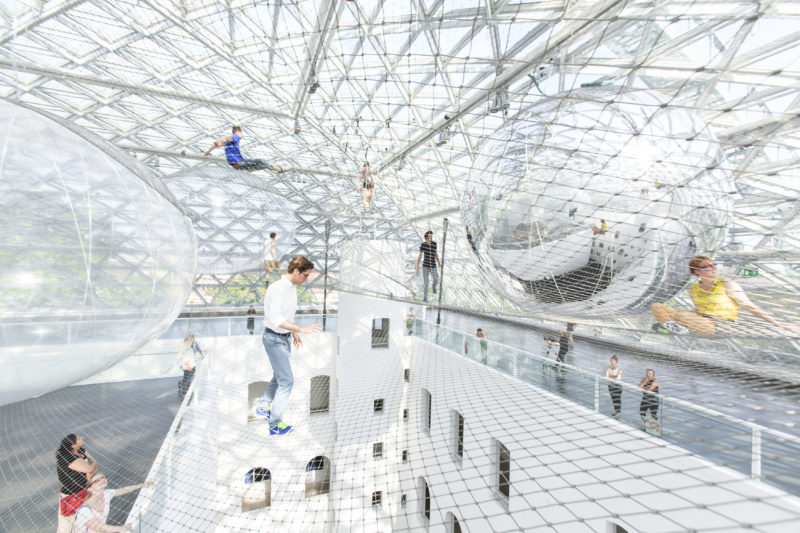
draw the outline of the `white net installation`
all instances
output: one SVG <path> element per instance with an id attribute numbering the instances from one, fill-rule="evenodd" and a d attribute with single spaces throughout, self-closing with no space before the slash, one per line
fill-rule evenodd
<path id="1" fill-rule="evenodd" d="M 800 1 L 271 0 L 189 1 L 10 0 L 0 5 L 0 445 L 0 532 L 310 532 L 574 532 L 799 531 L 800 527 L 800 84 Z"/>

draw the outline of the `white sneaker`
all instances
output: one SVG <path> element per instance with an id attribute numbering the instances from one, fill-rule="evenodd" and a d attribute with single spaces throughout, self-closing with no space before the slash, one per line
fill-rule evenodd
<path id="1" fill-rule="evenodd" d="M 662 327 L 674 334 L 680 335 L 684 335 L 689 333 L 689 329 L 686 327 L 674 321 L 669 321 L 662 323 Z"/>

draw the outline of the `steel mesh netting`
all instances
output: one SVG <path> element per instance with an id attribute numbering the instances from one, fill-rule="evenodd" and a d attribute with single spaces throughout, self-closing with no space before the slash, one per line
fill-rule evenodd
<path id="1" fill-rule="evenodd" d="M 195 282 L 181 318 L 134 356 L 82 384 L 3 407 L 2 476 L 11 493 L 0 509 L 1 530 L 50 531 L 55 521 L 54 449 L 65 433 L 79 431 L 115 486 L 155 479 L 154 488 L 112 502 L 111 522 L 149 530 L 295 529 L 488 531 L 602 529 L 610 521 L 628 530 L 792 529 L 799 515 L 792 494 L 797 494 L 797 219 L 797 2 L 398 2 L 13 2 L 0 6 L 0 93 L 105 139 L 158 174 L 195 226 L 208 232 Z M 337 437 L 304 451 L 275 450 L 273 458 L 210 480 L 198 464 L 224 471 L 265 445 L 257 432 L 216 435 L 227 421 L 215 410 L 243 394 L 243 372 L 266 381 L 270 374 L 243 310 L 262 301 L 267 273 L 260 267 L 265 237 L 276 226 L 283 237 L 280 262 L 303 253 L 329 268 L 300 293 L 301 323 L 319 320 L 353 295 L 416 310 L 398 359 L 372 360 L 372 378 L 351 389 L 309 373 L 303 387 L 311 403 L 294 411 Z M 679 318 L 690 333 L 670 331 L 650 311 L 656 302 L 687 313 L 698 309 L 688 290 L 697 280 L 686 264 L 694 255 L 712 256 L 721 276 L 741 285 L 737 321 L 714 320 L 714 334 Z M 285 173 L 234 171 L 200 154 L 235 123 L 244 126 L 243 153 L 280 163 Z M 199 363 L 194 390 L 181 401 L 175 394 L 177 348 L 186 333 L 195 333 L 209 356 Z M 432 230 L 444 263 L 437 292 L 425 293 L 415 261 L 425 231 Z M 659 439 L 644 436 L 637 385 L 650 367 L 659 379 Z M 363 161 L 371 162 L 377 182 L 373 214 L 364 214 L 356 177 Z M 623 372 L 618 420 L 604 375 L 610 355 L 618 354 Z M 126 254 L 118 291 L 141 290 L 141 264 Z M 377 282 L 368 288 L 341 274 L 342 261 L 354 261 Z M 570 329 L 574 340 L 563 365 L 556 361 L 556 331 Z M 346 375 L 358 351 L 345 348 L 328 374 Z M 395 243 L 389 255 L 370 257 L 377 240 Z M 94 322 L 93 332 L 120 328 L 112 317 Z M 18 308 L 26 303 L 14 286 L 4 299 Z M 203 174 L 173 190 L 173 175 Z M 337 313 L 327 315 L 326 330 L 339 333 Z M 383 416 L 374 411 L 379 387 L 383 387 Z M 359 416 L 332 422 L 352 407 Z M 26 216 L 48 220 L 47 209 Z M 324 390 L 336 401 L 324 408 Z"/>

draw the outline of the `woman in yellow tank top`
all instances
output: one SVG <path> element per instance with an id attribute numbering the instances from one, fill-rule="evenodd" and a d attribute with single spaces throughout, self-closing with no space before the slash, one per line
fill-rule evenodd
<path id="1" fill-rule="evenodd" d="M 689 295 L 696 308 L 696 312 L 677 311 L 661 303 L 651 304 L 651 312 L 662 327 L 674 333 L 691 333 L 702 334 L 735 333 L 736 324 L 740 307 L 776 327 L 783 329 L 792 329 L 779 323 L 749 299 L 747 295 L 736 281 L 717 276 L 717 264 L 708 256 L 696 256 L 689 263 L 690 272 L 699 277 L 698 281 L 689 287 Z"/>

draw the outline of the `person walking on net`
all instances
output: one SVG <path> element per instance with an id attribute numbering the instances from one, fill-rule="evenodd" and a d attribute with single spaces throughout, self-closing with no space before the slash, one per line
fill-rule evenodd
<path id="1" fill-rule="evenodd" d="M 279 280 L 271 284 L 267 290 L 264 302 L 264 321 L 265 329 L 262 337 L 262 341 L 273 371 L 273 376 L 257 403 L 255 415 L 269 420 L 270 435 L 285 435 L 294 428 L 283 421 L 283 415 L 294 383 L 290 360 L 291 351 L 290 336 L 295 347 L 302 346 L 300 333 L 315 333 L 321 328 L 319 324 L 301 326 L 293 323 L 297 302 L 297 287 L 307 281 L 315 266 L 304 256 L 296 256 L 288 264 L 287 273 Z"/>
<path id="2" fill-rule="evenodd" d="M 438 255 L 436 242 L 432 240 L 434 234 L 429 230 L 424 235 L 424 241 L 419 248 L 419 253 L 416 264 L 416 271 L 420 271 L 420 262 L 422 259 L 423 287 L 423 301 L 427 302 L 429 277 L 432 273 L 433 279 L 433 294 L 437 293 L 438 273 L 438 269 L 441 265 Z"/>
<path id="3" fill-rule="evenodd" d="M 203 154 L 207 156 L 216 148 L 224 146 L 225 150 L 226 159 L 229 165 L 238 170 L 253 171 L 267 169 L 280 173 L 282 170 L 279 166 L 273 165 L 262 159 L 245 159 L 240 152 L 239 143 L 243 134 L 242 128 L 238 126 L 233 126 L 231 135 L 214 142 L 210 148 Z"/>
<path id="4" fill-rule="evenodd" d="M 372 207 L 372 198 L 375 187 L 375 181 L 374 176 L 371 171 L 369 163 L 364 163 L 363 168 L 359 176 L 359 183 L 356 189 L 362 194 L 362 213 L 366 213 L 368 207 L 370 214 L 373 210 Z"/>
<path id="5" fill-rule="evenodd" d="M 277 235 L 274 231 L 269 234 L 269 239 L 265 241 L 264 248 L 264 261 L 266 273 L 266 286 L 268 287 L 273 272 L 275 272 L 278 277 L 280 277 L 280 266 L 276 249 L 276 239 Z"/>

